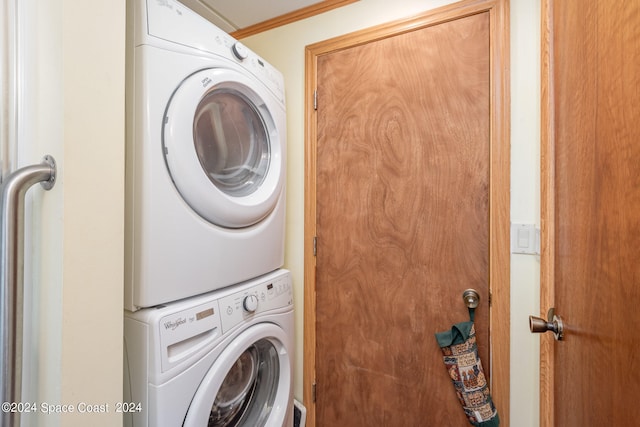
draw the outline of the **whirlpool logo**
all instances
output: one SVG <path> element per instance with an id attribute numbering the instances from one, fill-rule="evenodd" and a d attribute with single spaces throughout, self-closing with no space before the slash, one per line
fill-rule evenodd
<path id="1" fill-rule="evenodd" d="M 186 318 L 184 318 L 180 317 L 180 318 L 173 320 L 169 320 L 164 323 L 164 326 L 166 330 L 174 330 L 178 328 L 180 326 L 187 323 L 187 322 Z"/>

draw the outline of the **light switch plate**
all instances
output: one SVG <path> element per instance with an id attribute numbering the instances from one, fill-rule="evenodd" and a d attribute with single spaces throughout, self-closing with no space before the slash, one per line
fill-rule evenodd
<path id="1" fill-rule="evenodd" d="M 518 254 L 540 254 L 540 229 L 535 226 L 535 224 L 511 223 L 511 253 Z"/>

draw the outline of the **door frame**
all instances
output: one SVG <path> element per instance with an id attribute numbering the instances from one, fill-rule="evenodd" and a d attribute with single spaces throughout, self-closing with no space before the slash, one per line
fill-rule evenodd
<path id="1" fill-rule="evenodd" d="M 490 13 L 490 50 L 491 84 L 490 131 L 490 170 L 489 233 L 490 245 L 489 264 L 490 316 L 491 393 L 505 427 L 509 426 L 510 380 L 510 96 L 509 51 L 509 0 L 466 0 L 428 11 L 423 14 L 358 31 L 307 46 L 305 51 L 305 119 L 304 246 L 304 303 L 303 398 L 307 411 L 306 425 L 316 427 L 314 389 L 316 370 L 316 263 L 314 242 L 317 229 L 316 186 L 317 120 L 314 105 L 314 93 L 317 86 L 317 61 L 319 56 L 390 37 L 471 15 L 486 12 Z"/>
<path id="2" fill-rule="evenodd" d="M 555 306 L 555 243 L 555 154 L 554 87 L 553 72 L 554 68 L 553 57 L 553 0 L 541 0 L 541 7 L 541 152 L 541 175 L 540 179 L 541 187 L 540 201 L 541 205 L 540 274 L 540 304 L 541 312 Z M 540 427 L 552 427 L 554 423 L 554 412 L 553 397 L 555 372 L 554 364 L 555 350 L 554 339 L 551 334 L 540 334 L 540 391 Z M 546 312 L 540 315 L 543 319 L 547 316 Z"/>

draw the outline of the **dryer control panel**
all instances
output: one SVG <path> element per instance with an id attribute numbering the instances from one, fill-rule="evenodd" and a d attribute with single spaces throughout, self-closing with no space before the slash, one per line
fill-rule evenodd
<path id="1" fill-rule="evenodd" d="M 229 330 L 239 323 L 250 319 L 254 316 L 264 312 L 288 307 L 293 305 L 293 295 L 289 275 L 287 275 L 267 281 L 220 299 L 218 300 L 222 325 L 223 333 Z"/>

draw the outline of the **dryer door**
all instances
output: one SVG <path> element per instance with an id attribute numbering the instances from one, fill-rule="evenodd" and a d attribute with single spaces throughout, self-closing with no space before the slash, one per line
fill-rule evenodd
<path id="1" fill-rule="evenodd" d="M 216 360 L 204 378 L 193 398 L 184 421 L 183 427 L 241 427 L 282 426 L 289 410 L 292 397 L 291 359 L 285 344 L 288 340 L 283 330 L 272 323 L 261 323 L 238 335 Z"/>
<path id="2" fill-rule="evenodd" d="M 186 78 L 173 94 L 166 111 L 163 127 L 163 151 L 168 169 L 178 191 L 187 204 L 207 221 L 227 228 L 240 228 L 250 226 L 264 219 L 274 208 L 279 199 L 284 179 L 284 140 L 285 130 L 279 128 L 284 114 L 284 107 L 261 85 L 238 71 L 221 68 L 201 70 Z"/>

